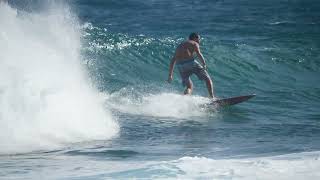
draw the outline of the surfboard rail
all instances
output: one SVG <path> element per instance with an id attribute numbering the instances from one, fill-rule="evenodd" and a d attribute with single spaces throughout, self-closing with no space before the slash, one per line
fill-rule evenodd
<path id="1" fill-rule="evenodd" d="M 210 105 L 219 106 L 229 106 L 237 104 L 248 100 L 256 96 L 256 94 L 249 94 L 251 95 L 238 96 L 227 98 L 225 98 L 217 99 L 211 102 Z"/>

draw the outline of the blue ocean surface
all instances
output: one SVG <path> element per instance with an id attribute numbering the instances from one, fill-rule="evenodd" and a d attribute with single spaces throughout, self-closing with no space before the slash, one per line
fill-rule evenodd
<path id="1" fill-rule="evenodd" d="M 67 1 L 11 0 L 0 4 L 0 179 L 75 179 L 79 180 L 100 179 L 320 179 L 320 172 L 320 2 L 316 0 L 271 0 L 267 1 L 241 0 L 73 0 Z M 201 34 L 201 50 L 207 62 L 208 71 L 212 78 L 216 96 L 220 98 L 251 94 L 257 95 L 248 101 L 234 106 L 219 108 L 206 105 L 210 102 L 205 84 L 193 75 L 194 90 L 192 96 L 182 96 L 183 88 L 177 69 L 175 69 L 173 83 L 167 84 L 169 64 L 176 47 L 187 38 L 192 31 Z"/>

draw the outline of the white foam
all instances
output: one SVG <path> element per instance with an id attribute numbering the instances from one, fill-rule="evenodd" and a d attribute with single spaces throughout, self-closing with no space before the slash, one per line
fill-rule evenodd
<path id="1" fill-rule="evenodd" d="M 207 116 L 208 114 L 204 105 L 209 103 L 210 99 L 198 96 L 188 96 L 171 93 L 148 94 L 144 95 L 136 95 L 127 92 L 127 89 L 123 89 L 120 91 L 107 96 L 108 106 L 121 112 L 142 115 L 160 117 L 165 117 L 186 118 L 194 116 Z"/>
<path id="2" fill-rule="evenodd" d="M 240 159 L 217 159 L 217 160 L 204 157 L 183 157 L 177 160 L 157 162 L 141 162 L 137 163 L 112 165 L 113 168 L 109 169 L 110 177 L 117 174 L 117 178 L 129 178 L 166 179 L 239 179 L 254 180 L 258 179 L 265 180 L 275 179 L 282 180 L 318 179 L 320 178 L 320 153 L 318 150 L 317 152 L 301 153 L 277 156 Z"/>
<path id="3" fill-rule="evenodd" d="M 81 65 L 79 53 L 80 43 L 80 34 L 78 30 L 77 21 L 65 6 L 51 7 L 50 11 L 36 14 L 23 12 L 18 15 L 17 10 L 10 7 L 5 3 L 0 3 L 0 47 L 1 51 L 0 56 L 0 153 L 12 153 L 54 148 L 58 147 L 65 143 L 89 140 L 110 138 L 118 132 L 118 126 L 112 116 L 103 106 L 102 99 L 91 85 L 84 69 Z"/>
<path id="4" fill-rule="evenodd" d="M 197 178 L 222 179 L 291 179 L 289 180 L 298 179 L 320 179 L 320 160 L 319 162 L 320 152 L 315 152 L 313 153 L 303 153 L 288 155 L 269 157 L 242 159 L 236 159 L 216 160 L 203 157 L 184 157 L 178 160 L 170 162 L 167 165 L 174 167 L 181 171 L 177 177 L 180 179 L 190 178 L 191 179 Z"/>

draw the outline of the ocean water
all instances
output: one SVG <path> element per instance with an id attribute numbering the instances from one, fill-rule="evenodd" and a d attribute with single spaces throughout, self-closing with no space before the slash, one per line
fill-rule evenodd
<path id="1" fill-rule="evenodd" d="M 186 179 L 320 179 L 320 158 L 320 2 L 315 0 L 277 0 L 264 1 L 242 0 L 109 0 L 29 1 L 11 0 L 0 4 L 0 179 Z M 216 97 L 226 97 L 256 93 L 256 97 L 247 102 L 230 107 L 217 109 L 203 105 L 210 102 L 204 82 L 192 77 L 195 86 L 193 96 L 182 96 L 183 88 L 176 68 L 172 84 L 166 83 L 170 59 L 176 46 L 187 38 L 191 32 L 197 32 L 202 36 L 201 49 L 207 62 L 209 73 L 213 79 Z"/>

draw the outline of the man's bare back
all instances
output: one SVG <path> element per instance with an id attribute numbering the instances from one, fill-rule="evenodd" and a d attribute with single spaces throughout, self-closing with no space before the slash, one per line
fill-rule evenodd
<path id="1" fill-rule="evenodd" d="M 191 60 L 189 59 L 194 59 L 194 56 L 195 50 L 197 47 L 197 42 L 191 40 L 187 40 L 179 45 L 176 49 L 175 53 L 174 57 L 175 56 L 177 62 L 182 61 Z"/>

